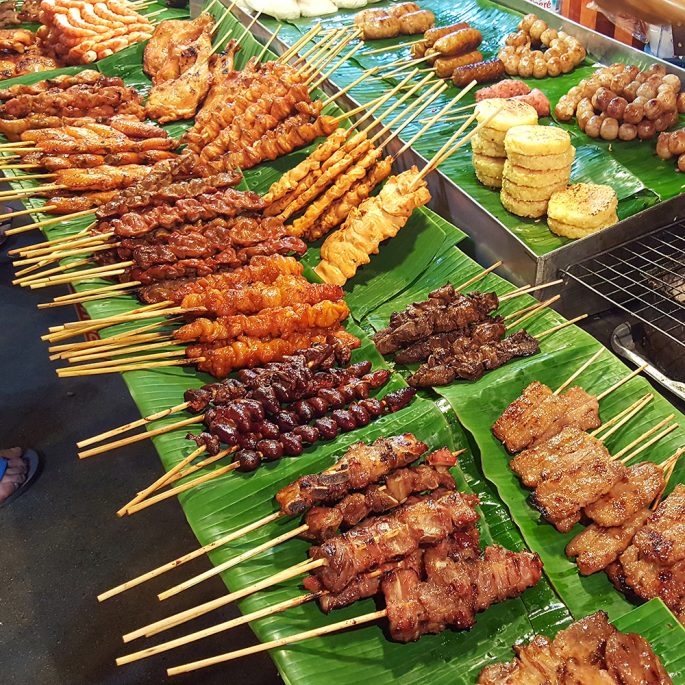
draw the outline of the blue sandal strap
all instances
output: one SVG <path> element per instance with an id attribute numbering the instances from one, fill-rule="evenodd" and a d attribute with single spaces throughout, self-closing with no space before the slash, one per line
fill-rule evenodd
<path id="1" fill-rule="evenodd" d="M 0 481 L 3 478 L 7 469 L 9 462 L 6 458 L 2 457 L 0 457 Z"/>

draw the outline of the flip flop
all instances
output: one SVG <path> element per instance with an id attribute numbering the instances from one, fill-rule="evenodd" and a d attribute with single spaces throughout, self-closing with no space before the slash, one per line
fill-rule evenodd
<path id="1" fill-rule="evenodd" d="M 24 451 L 21 456 L 27 464 L 28 468 L 26 478 L 22 484 L 15 490 L 16 491 L 0 504 L 0 509 L 9 504 L 26 490 L 36 478 L 38 474 L 40 465 L 40 458 L 37 452 L 33 449 L 29 449 Z M 0 463 L 0 471 L 4 475 L 7 465 L 3 468 Z M 5 458 L 0 458 L 0 461 L 8 462 Z"/>

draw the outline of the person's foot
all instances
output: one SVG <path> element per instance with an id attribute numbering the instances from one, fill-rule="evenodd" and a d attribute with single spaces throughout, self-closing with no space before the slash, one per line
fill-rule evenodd
<path id="1" fill-rule="evenodd" d="M 28 470 L 28 466 L 26 462 L 22 457 L 22 449 L 15 446 L 15 448 L 0 450 L 0 458 L 5 458 L 8 462 L 7 467 L 3 476 L 0 480 L 0 505 L 6 500 L 26 481 Z"/>

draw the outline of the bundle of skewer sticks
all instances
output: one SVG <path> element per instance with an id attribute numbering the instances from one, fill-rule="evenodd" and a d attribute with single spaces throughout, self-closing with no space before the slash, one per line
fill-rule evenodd
<path id="1" fill-rule="evenodd" d="M 124 636 L 124 642 L 153 635 L 186 622 L 227 604 L 317 568 L 317 560 L 299 564 L 244 589 L 151 624 Z M 270 616 L 321 597 L 321 592 L 311 592 L 278 604 L 197 632 L 150 647 L 117 659 L 117 664 L 122 665 L 176 648 L 263 617 Z M 216 541 L 101 594 L 98 599 L 102 601 L 134 587 L 229 543 L 240 539 L 258 529 L 291 514 L 283 505 L 288 501 L 282 496 L 278 498 L 283 508 L 249 525 L 220 537 Z M 304 524 L 234 557 L 220 566 L 177 585 L 159 595 L 161 601 L 193 586 L 218 573 L 241 563 L 295 536 L 306 532 L 309 524 Z M 644 442 L 662 424 L 657 424 L 614 456 L 618 458 L 636 446 L 641 445 L 625 457 L 628 462 L 650 447 L 660 436 Z M 604 431 L 611 426 L 613 433 L 631 420 L 639 410 L 645 406 L 643 399 L 618 414 L 603 426 Z M 197 663 L 207 665 L 279 646 L 275 643 L 266 644 Z M 667 483 L 683 450 L 680 449 L 662 464 Z M 310 636 L 310 631 L 285 639 L 295 642 Z M 665 486 L 652 505 L 652 511 L 656 508 L 665 491 Z M 294 489 L 292 485 L 282 489 L 280 495 Z M 336 631 L 338 623 L 330 627 Z M 570 378 L 562 387 L 571 383 Z"/>
<path id="2" fill-rule="evenodd" d="M 325 72 L 321 74 L 340 54 L 349 43 L 358 37 L 358 32 L 354 31 L 337 29 L 327 33 L 306 55 L 311 58 L 309 62 L 302 62 L 299 58 L 293 66 L 298 76 L 309 88 L 311 93 L 315 90 L 337 69 L 359 49 L 357 45 Z M 58 182 L 39 186 L 8 191 L 0 193 L 0 199 L 7 201 L 18 199 L 27 199 L 35 195 L 56 194 L 61 191 L 82 190 L 81 186 L 72 188 L 70 170 L 48 174 L 30 174 L 16 177 L 11 180 L 17 182 L 39 178 Z M 48 150 L 50 144 L 48 139 L 33 146 L 28 142 L 9 143 L 0 145 L 0 153 L 10 153 L 13 157 L 5 168 L 30 168 L 25 164 L 14 164 L 14 157 Z M 84 216 L 96 210 L 90 210 L 64 215 L 54 220 L 48 219 L 14 229 L 10 229 L 10 233 L 22 232 L 79 216 Z M 300 42 L 299 42 L 277 60 L 288 64 Z M 35 210 L 45 213 L 61 210 L 59 205 L 52 204 L 48 201 L 42 208 Z M 29 213 L 29 211 L 22 210 L 4 216 L 8 218 Z M 249 31 L 248 26 L 234 43 L 239 43 Z M 306 34 L 307 41 L 321 29 L 317 28 Z M 225 37 L 215 45 L 215 51 L 219 48 Z M 268 42 L 261 53 L 265 54 L 269 46 Z M 89 191 L 98 189 L 89 186 Z M 324 104 L 333 102 L 334 98 Z"/>

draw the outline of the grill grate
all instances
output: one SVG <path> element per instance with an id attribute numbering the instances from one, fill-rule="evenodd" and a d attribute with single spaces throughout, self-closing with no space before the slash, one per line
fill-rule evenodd
<path id="1" fill-rule="evenodd" d="M 659 229 L 645 236 L 581 262 L 568 268 L 564 273 L 648 325 L 658 330 L 685 348 L 685 222 L 679 222 Z"/>

